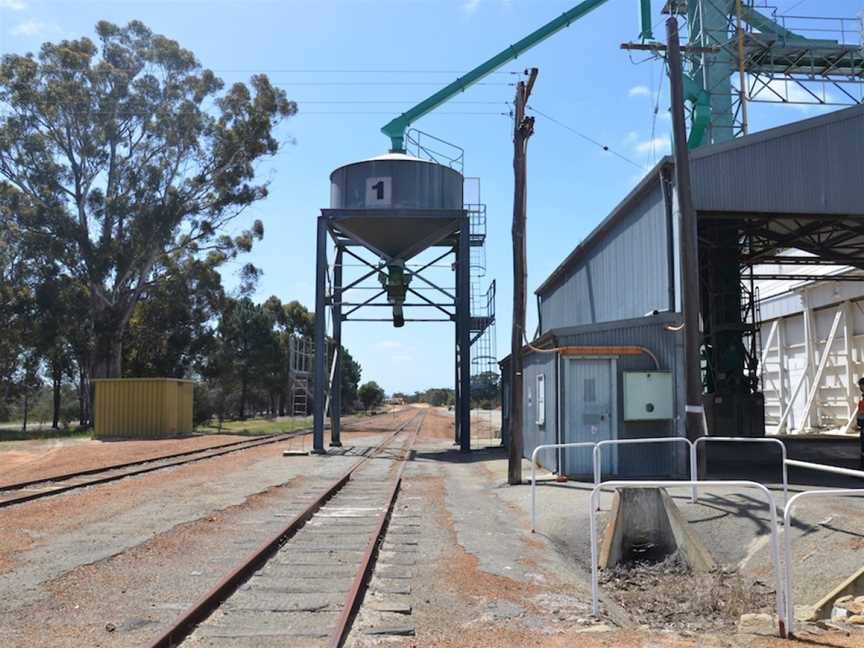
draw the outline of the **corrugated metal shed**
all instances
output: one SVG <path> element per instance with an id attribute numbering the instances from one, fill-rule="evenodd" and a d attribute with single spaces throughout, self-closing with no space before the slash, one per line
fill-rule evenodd
<path id="1" fill-rule="evenodd" d="M 691 172 L 695 207 L 698 211 L 800 214 L 818 215 L 831 214 L 864 215 L 864 201 L 861 197 L 861 187 L 864 180 L 864 104 L 760 132 L 724 143 L 705 147 L 691 153 Z"/>
<path id="2" fill-rule="evenodd" d="M 560 327 L 623 320 L 642 316 L 649 312 L 674 309 L 673 279 L 669 270 L 672 262 L 673 238 L 672 207 L 664 189 L 662 178 L 671 179 L 671 163 L 666 159 L 658 164 L 594 231 L 583 241 L 536 291 L 540 298 L 541 333 Z"/>
<path id="3" fill-rule="evenodd" d="M 524 356 L 523 425 L 524 456 L 529 459 L 534 448 L 541 444 L 572 441 L 567 430 L 559 434 L 566 414 L 558 409 L 565 408 L 572 390 L 567 384 L 567 371 L 561 370 L 558 354 L 529 352 Z M 661 370 L 671 370 L 674 376 L 683 375 L 683 352 L 680 336 L 667 330 L 665 326 L 678 322 L 677 314 L 664 313 L 658 315 L 611 323 L 554 329 L 544 336 L 545 345 L 550 347 L 573 346 L 644 346 L 657 356 Z M 677 448 L 671 451 L 668 446 L 642 445 L 619 448 L 618 476 L 662 476 L 682 474 L 687 461 L 686 453 Z M 654 365 L 647 355 L 619 357 L 616 362 L 617 408 L 618 415 L 616 423 L 618 438 L 639 438 L 676 435 L 683 433 L 677 421 L 643 422 L 624 422 L 623 417 L 623 372 L 654 370 Z M 540 452 L 539 461 L 543 467 L 575 477 L 585 477 L 584 471 L 579 471 L 568 465 L 568 452 L 561 453 L 562 465 L 558 463 L 558 454 L 554 449 Z M 546 400 L 546 423 L 540 427 L 536 423 L 536 395 L 533 391 L 538 373 L 544 373 L 547 381 Z M 509 382 L 508 373 L 509 357 L 502 361 L 502 387 L 506 392 Z M 676 380 L 676 401 L 683 399 L 683 381 Z M 556 381 L 559 389 L 553 389 Z"/>

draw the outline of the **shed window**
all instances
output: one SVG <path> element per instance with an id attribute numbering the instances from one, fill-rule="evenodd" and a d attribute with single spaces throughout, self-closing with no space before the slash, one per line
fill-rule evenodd
<path id="1" fill-rule="evenodd" d="M 584 391 L 583 398 L 584 402 L 588 403 L 596 401 L 596 384 L 594 378 L 584 378 Z"/>
<path id="2" fill-rule="evenodd" d="M 544 425 L 545 421 L 545 375 L 541 373 L 536 376 L 537 403 L 536 416 L 536 425 Z"/>

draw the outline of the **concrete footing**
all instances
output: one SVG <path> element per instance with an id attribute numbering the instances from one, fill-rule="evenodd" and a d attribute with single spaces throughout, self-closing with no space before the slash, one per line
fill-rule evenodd
<path id="1" fill-rule="evenodd" d="M 677 551 L 695 572 L 710 572 L 718 567 L 706 547 L 689 529 L 686 521 L 665 489 L 633 487 L 618 489 L 614 498 L 600 553 L 599 564 L 600 568 L 608 568 L 617 564 L 643 561 L 650 562 L 659 562 Z"/>

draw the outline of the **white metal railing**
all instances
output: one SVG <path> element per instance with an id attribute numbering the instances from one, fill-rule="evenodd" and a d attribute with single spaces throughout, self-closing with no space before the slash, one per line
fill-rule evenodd
<path id="1" fill-rule="evenodd" d="M 541 450 L 561 448 L 594 447 L 597 444 L 594 442 L 573 442 L 575 443 L 552 444 L 546 444 L 537 446 L 533 451 L 531 457 L 531 533 L 535 532 L 536 526 L 536 472 L 537 456 Z"/>
<path id="2" fill-rule="evenodd" d="M 600 489 L 609 488 L 643 487 L 660 488 L 667 488 L 689 486 L 694 486 L 697 482 L 677 481 L 611 481 L 598 484 L 592 491 L 589 501 L 591 560 L 592 614 L 599 616 L 598 553 L 596 531 L 597 526 L 595 518 Z M 780 636 L 785 638 L 784 613 L 783 579 L 781 575 L 776 503 L 772 494 L 764 485 L 750 481 L 701 481 L 700 485 L 712 487 L 737 487 L 758 489 L 763 493 L 770 512 L 773 567 L 776 595 L 776 604 Z"/>
<path id="3" fill-rule="evenodd" d="M 784 498 L 784 508 L 789 500 L 788 491 L 787 452 L 785 445 L 781 440 L 774 438 L 723 437 L 714 437 L 706 436 L 696 439 L 691 445 L 691 466 L 693 466 L 693 477 L 694 481 L 698 481 L 698 474 L 697 451 L 700 443 L 715 442 L 740 442 L 751 443 L 749 442 L 778 444 L 781 448 L 782 466 L 782 474 Z M 698 502 L 698 488 L 694 487 L 692 493 L 692 503 Z"/>
<path id="4" fill-rule="evenodd" d="M 786 504 L 784 512 L 784 545 L 785 599 L 787 629 L 791 635 L 794 631 L 794 610 L 792 589 L 793 585 L 790 524 L 794 506 L 800 499 L 831 495 L 840 496 L 864 496 L 864 489 L 831 489 L 833 490 L 807 491 L 796 494 Z M 849 469 L 823 464 L 784 459 L 784 466 L 793 466 L 828 473 L 854 477 L 864 479 L 864 471 Z"/>
<path id="5" fill-rule="evenodd" d="M 651 437 L 653 438 L 604 440 L 596 443 L 593 452 L 594 483 L 595 487 L 601 482 L 602 476 L 602 456 L 601 451 L 603 447 L 615 445 L 625 445 L 651 443 L 670 443 L 682 442 L 688 445 L 691 450 L 689 456 L 691 459 L 690 474 L 692 483 L 696 481 L 696 467 L 692 460 L 692 442 L 684 437 Z M 694 486 L 691 492 L 691 500 L 695 502 L 696 492 Z"/>
<path id="6" fill-rule="evenodd" d="M 794 632 L 794 623 L 795 619 L 793 597 L 793 579 L 791 545 L 791 527 L 792 511 L 800 499 L 829 496 L 864 496 L 864 489 L 834 489 L 832 490 L 806 491 L 794 495 L 787 503 L 784 512 L 784 555 L 786 628 L 791 636 Z M 860 473 L 860 477 L 864 477 L 864 473 Z"/>

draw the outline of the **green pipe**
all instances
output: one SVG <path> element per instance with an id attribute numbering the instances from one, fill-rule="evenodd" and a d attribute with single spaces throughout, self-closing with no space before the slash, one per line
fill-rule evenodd
<path id="1" fill-rule="evenodd" d="M 688 75 L 683 74 L 683 91 L 685 98 L 693 104 L 692 121 L 687 144 L 689 149 L 695 149 L 702 146 L 705 132 L 711 120 L 712 113 L 709 94 L 701 84 Z"/>
<path id="2" fill-rule="evenodd" d="M 381 132 L 391 139 L 391 152 L 404 152 L 404 136 L 407 129 L 413 122 L 481 80 L 521 54 L 558 32 L 605 3 L 608 0 L 586 0 L 573 8 L 565 12 L 491 58 L 394 119 L 381 128 Z M 650 17 L 651 13 L 650 0 L 639 0 L 641 7 L 641 35 L 643 39 L 651 37 Z"/>

